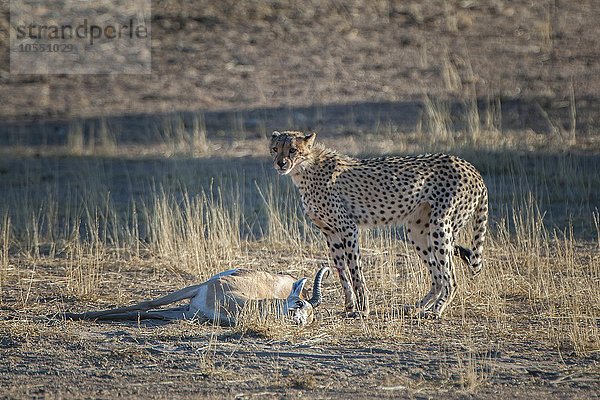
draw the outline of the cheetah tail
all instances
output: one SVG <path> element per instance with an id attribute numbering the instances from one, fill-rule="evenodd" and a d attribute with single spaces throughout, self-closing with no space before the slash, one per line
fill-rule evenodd
<path id="1" fill-rule="evenodd" d="M 483 264 L 483 248 L 487 229 L 488 213 L 488 197 L 487 190 L 485 190 L 482 195 L 474 215 L 472 249 L 472 253 L 469 258 L 469 265 L 473 275 L 477 275 L 482 270 Z"/>

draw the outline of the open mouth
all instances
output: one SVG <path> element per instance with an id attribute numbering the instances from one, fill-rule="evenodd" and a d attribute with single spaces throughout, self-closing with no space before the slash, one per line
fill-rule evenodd
<path id="1" fill-rule="evenodd" d="M 276 171 L 281 175 L 287 175 L 291 170 L 291 168 L 276 168 Z"/>

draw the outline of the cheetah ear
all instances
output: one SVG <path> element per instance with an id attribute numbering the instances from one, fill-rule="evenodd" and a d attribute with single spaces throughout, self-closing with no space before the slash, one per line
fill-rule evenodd
<path id="1" fill-rule="evenodd" d="M 280 136 L 281 134 L 281 133 L 277 131 L 273 131 L 272 136 L 272 138 L 275 138 Z"/>
<path id="2" fill-rule="evenodd" d="M 314 132 L 313 132 L 305 135 L 304 140 L 308 148 L 311 148 L 313 145 L 315 141 L 316 137 L 316 133 Z"/>

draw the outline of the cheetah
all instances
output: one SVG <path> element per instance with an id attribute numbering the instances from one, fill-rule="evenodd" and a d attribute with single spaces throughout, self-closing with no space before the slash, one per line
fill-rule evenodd
<path id="1" fill-rule="evenodd" d="M 271 141 L 271 153 L 275 170 L 281 175 L 289 175 L 300 193 L 305 212 L 326 238 L 332 261 L 337 272 L 344 292 L 346 312 L 354 317 L 369 315 L 369 300 L 361 265 L 361 255 L 358 242 L 358 228 L 397 224 L 403 224 L 406 228 L 407 238 L 429 270 L 431 285 L 429 292 L 411 308 L 412 312 L 431 318 L 439 318 L 456 295 L 457 286 L 452 256 L 456 255 L 468 265 L 474 276 L 482 270 L 482 254 L 488 215 L 488 198 L 486 186 L 480 173 L 469 162 L 454 156 L 443 154 L 429 154 L 401 157 L 392 156 L 379 158 L 359 159 L 344 155 L 315 142 L 316 134 L 293 131 L 274 132 Z M 474 219 L 472 245 L 471 249 L 455 245 L 455 239 L 460 231 L 472 219 Z"/>

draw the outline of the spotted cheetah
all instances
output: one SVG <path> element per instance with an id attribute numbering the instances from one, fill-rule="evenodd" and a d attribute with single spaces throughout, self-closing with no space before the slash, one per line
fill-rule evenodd
<path id="1" fill-rule="evenodd" d="M 403 157 L 388 157 L 364 159 L 352 158 L 315 143 L 316 134 L 293 131 L 278 132 L 272 133 L 271 146 L 274 167 L 280 175 L 290 175 L 300 192 L 305 212 L 326 237 L 333 263 L 338 273 L 345 296 L 345 311 L 356 316 L 369 314 L 369 302 L 361 265 L 361 258 L 358 240 L 358 227 L 372 227 L 390 224 L 405 224 L 408 239 L 428 267 L 431 279 L 431 289 L 414 307 L 415 311 L 427 317 L 439 318 L 455 296 L 457 287 L 452 258 L 453 253 L 465 261 L 474 275 L 480 272 L 482 265 L 482 253 L 488 214 L 487 188 L 479 172 L 465 160 L 447 154 L 431 154 Z M 472 249 L 455 245 L 454 241 L 460 231 L 471 219 L 474 219 Z"/>

